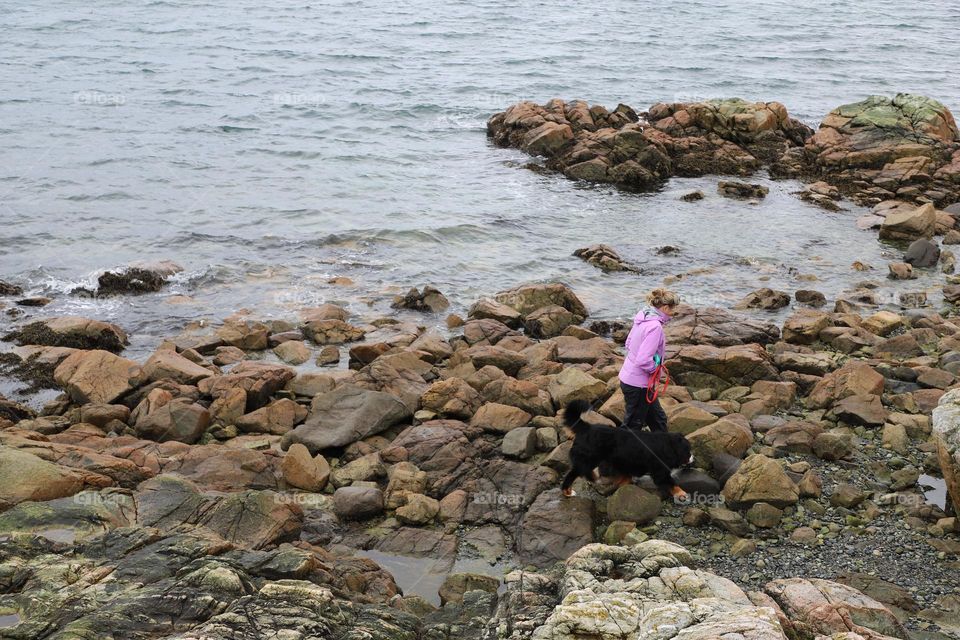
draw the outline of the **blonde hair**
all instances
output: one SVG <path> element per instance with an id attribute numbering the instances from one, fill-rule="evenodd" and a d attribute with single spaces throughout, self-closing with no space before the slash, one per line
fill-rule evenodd
<path id="1" fill-rule="evenodd" d="M 664 288 L 657 288 L 648 293 L 646 299 L 648 303 L 654 307 L 673 306 L 679 304 L 679 297 L 673 292 Z"/>

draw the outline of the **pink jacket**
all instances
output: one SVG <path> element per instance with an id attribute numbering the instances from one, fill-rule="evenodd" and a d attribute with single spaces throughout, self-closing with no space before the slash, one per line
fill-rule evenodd
<path id="1" fill-rule="evenodd" d="M 634 324 L 626 340 L 625 346 L 627 351 L 626 357 L 619 374 L 620 381 L 631 386 L 645 388 L 649 385 L 650 377 L 656 368 L 655 355 L 659 355 L 662 361 L 665 353 L 665 341 L 663 325 L 670 320 L 669 316 L 653 308 L 643 308 L 634 319 Z"/>

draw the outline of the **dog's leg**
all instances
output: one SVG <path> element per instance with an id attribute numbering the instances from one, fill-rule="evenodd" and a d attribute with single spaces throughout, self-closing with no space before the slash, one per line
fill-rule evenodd
<path id="1" fill-rule="evenodd" d="M 681 487 L 677 485 L 673 485 L 669 490 L 676 503 L 677 502 L 685 502 L 689 500 L 689 496 Z"/>
<path id="2" fill-rule="evenodd" d="M 565 476 L 561 486 L 562 494 L 567 497 L 572 497 L 577 495 L 572 488 L 573 481 L 579 476 L 576 467 L 572 467 Z"/>
<path id="3" fill-rule="evenodd" d="M 601 475 L 598 469 L 594 468 L 591 473 L 591 478 L 594 483 L 598 483 L 601 479 Z"/>

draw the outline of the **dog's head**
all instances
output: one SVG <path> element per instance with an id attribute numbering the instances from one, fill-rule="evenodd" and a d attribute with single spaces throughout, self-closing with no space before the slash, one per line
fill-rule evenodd
<path id="1" fill-rule="evenodd" d="M 693 457 L 691 447 L 688 441 L 684 435 L 677 433 L 670 433 L 670 442 L 672 450 L 674 454 L 675 468 L 687 466 L 693 464 Z"/>

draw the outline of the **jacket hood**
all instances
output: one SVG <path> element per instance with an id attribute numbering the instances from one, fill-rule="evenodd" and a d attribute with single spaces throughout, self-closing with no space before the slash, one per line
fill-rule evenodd
<path id="1" fill-rule="evenodd" d="M 651 306 L 647 306 L 640 309 L 640 310 L 635 317 L 634 324 L 637 325 L 647 322 L 658 322 L 662 324 L 668 323 L 671 317 Z"/>

